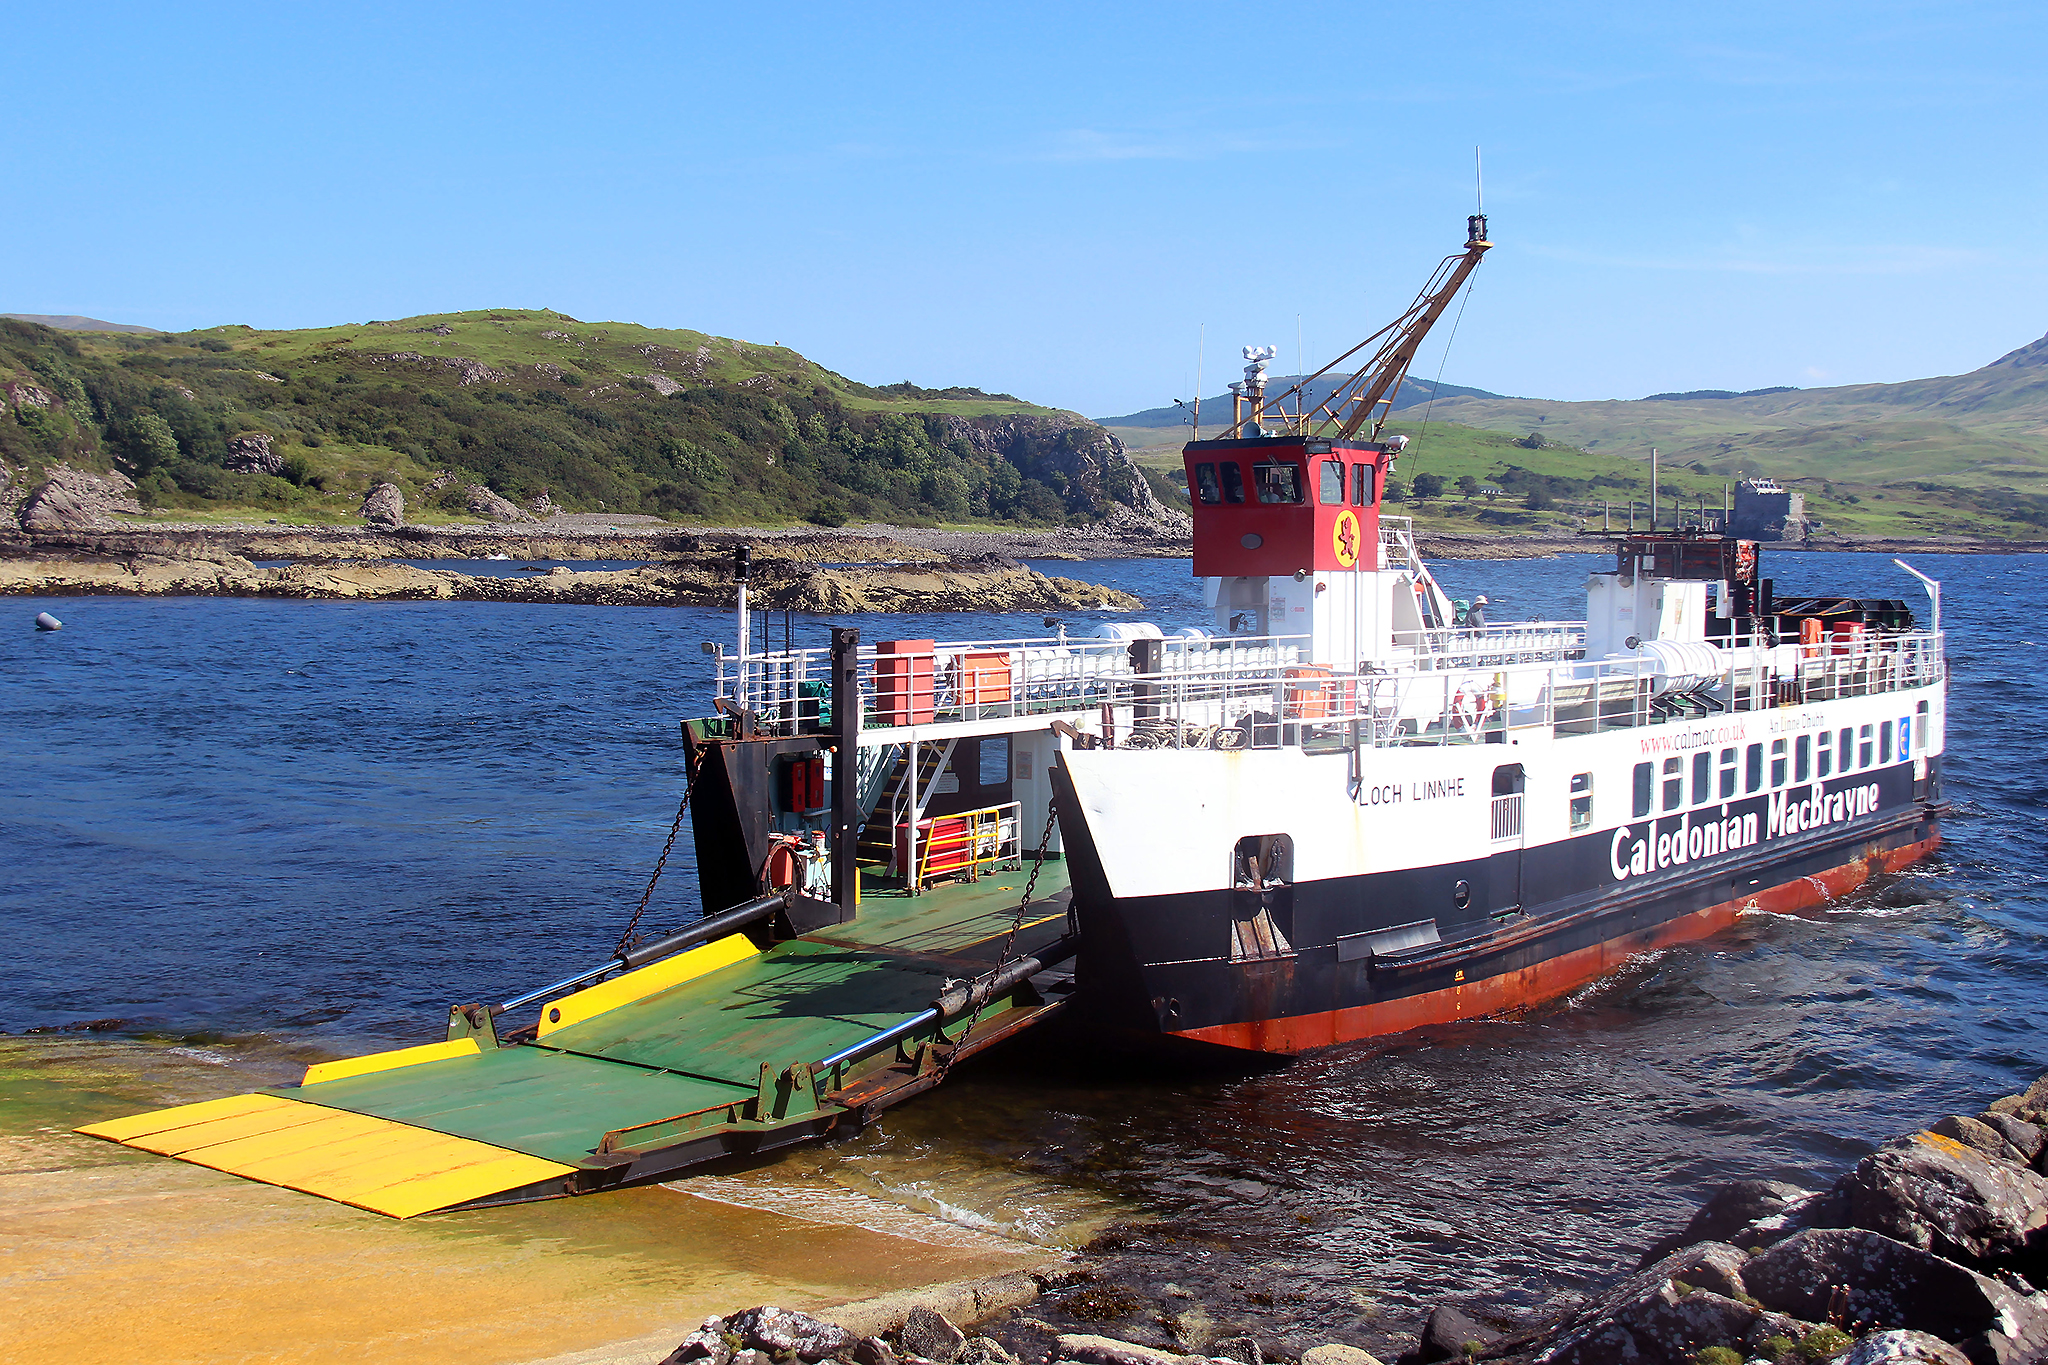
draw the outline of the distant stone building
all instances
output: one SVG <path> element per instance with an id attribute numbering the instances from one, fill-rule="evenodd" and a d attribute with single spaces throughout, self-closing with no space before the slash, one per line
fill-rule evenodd
<path id="1" fill-rule="evenodd" d="M 1751 478 L 1735 485 L 1728 533 L 1742 538 L 1763 541 L 1797 540 L 1818 531 L 1821 523 L 1806 518 L 1803 493 L 1784 488 L 1769 478 Z"/>

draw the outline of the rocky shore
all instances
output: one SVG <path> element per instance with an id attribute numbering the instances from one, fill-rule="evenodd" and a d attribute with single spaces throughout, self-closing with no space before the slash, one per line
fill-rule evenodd
<path id="1" fill-rule="evenodd" d="M 1954 1365 L 2030 1365 L 2048 1358 L 2048 1075 L 2027 1090 L 1882 1144 L 1821 1191 L 1768 1180 L 1741 1180 L 1719 1187 L 1682 1228 L 1654 1242 L 1601 1293 L 1557 1295 L 1534 1308 L 1472 1300 L 1441 1303 L 1404 1336 L 1362 1319 L 1348 1340 L 1303 1340 L 1291 1329 L 1284 1291 L 1202 1293 L 1201 1250 L 1163 1229 L 1134 1226 L 1109 1233 L 1067 1263 L 1005 1278 L 999 1292 L 893 1295 L 893 1314 L 850 1308 L 817 1319 L 767 1306 L 708 1320 L 665 1358 L 661 1365 L 745 1365 L 837 1361 L 858 1365 L 1162 1365 L 1377 1365 L 1380 1355 L 1406 1365 L 1452 1360 L 1500 1361 L 1513 1365 L 1863 1365 L 1902 1360 Z"/>
<path id="2" fill-rule="evenodd" d="M 453 600 L 613 606 L 731 606 L 736 601 L 730 559 L 722 552 L 630 569 L 580 571 L 560 566 L 509 577 L 475 575 L 392 562 L 306 562 L 263 567 L 232 553 L 215 551 L 205 556 L 174 557 L 148 553 L 0 560 L 0 595 L 234 596 L 362 601 Z M 1110 588 L 1042 574 L 1013 561 L 994 559 L 896 564 L 819 563 L 811 558 L 756 559 L 750 598 L 755 607 L 821 613 L 1133 610 L 1142 605 L 1135 596 Z"/>

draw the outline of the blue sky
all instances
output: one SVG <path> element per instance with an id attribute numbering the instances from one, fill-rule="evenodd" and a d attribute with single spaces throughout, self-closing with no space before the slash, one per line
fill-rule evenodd
<path id="1" fill-rule="evenodd" d="M 2048 332 L 2042 139 L 2048 22 L 2042 6 L 2004 3 L 1504 4 L 1459 5 L 601 6 L 98 5 L 13 7 L 6 25 L 0 308 L 186 328 L 232 322 L 290 328 L 489 306 L 524 306 L 785 343 L 858 380 L 976 385 L 1105 416 L 1191 393 L 1198 326 L 1207 325 L 1207 390 L 1221 388 L 1241 344 L 1274 342 L 1293 369 L 1297 314 L 1312 367 L 1401 309 L 1472 211 L 1472 148 L 1483 144 L 1494 241 L 1445 364 L 1441 328 L 1416 372 L 1516 395 L 1627 398 L 1661 390 L 1888 381 L 1967 370 Z"/>

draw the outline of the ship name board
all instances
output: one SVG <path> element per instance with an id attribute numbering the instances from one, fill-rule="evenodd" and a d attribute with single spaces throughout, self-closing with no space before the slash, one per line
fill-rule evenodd
<path id="1" fill-rule="evenodd" d="M 1806 799 L 1794 800 L 1790 791 L 1772 792 L 1761 820 L 1758 811 L 1730 815 L 1724 805 L 1719 817 L 1695 818 L 1702 813 L 1688 812 L 1667 829 L 1662 819 L 1652 821 L 1639 838 L 1633 825 L 1617 828 L 1610 847 L 1610 870 L 1618 881 L 1751 846 L 1766 838 L 1777 838 L 1859 818 L 1878 810 L 1880 790 L 1875 782 L 1831 792 L 1821 791 L 1816 784 Z"/>
<path id="2" fill-rule="evenodd" d="M 1365 786 L 1359 790 L 1358 799 L 1361 805 L 1381 806 L 1459 797 L 1466 795 L 1466 776 Z"/>

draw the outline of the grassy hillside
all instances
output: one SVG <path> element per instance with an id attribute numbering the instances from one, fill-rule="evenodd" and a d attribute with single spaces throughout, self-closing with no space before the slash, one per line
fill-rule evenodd
<path id="1" fill-rule="evenodd" d="M 997 393 L 856 384 L 783 347 L 619 323 L 587 324 L 548 310 L 492 310 L 274 333 L 237 325 L 175 335 L 60 332 L 25 321 L 0 320 L 0 462 L 31 475 L 56 460 L 129 473 L 145 505 L 185 517 L 260 514 L 292 521 L 350 521 L 372 482 L 395 482 L 406 495 L 409 521 L 465 520 L 468 484 L 483 484 L 516 503 L 718 520 L 1088 521 L 1131 499 L 1131 473 L 1086 420 Z M 283 463 L 275 474 L 234 471 L 230 451 L 247 436 L 263 436 Z"/>
<path id="2" fill-rule="evenodd" d="M 1411 442 L 1395 468 L 1403 501 L 1388 510 L 1412 516 L 1426 529 L 1564 534 L 1601 527 L 1604 513 L 1615 527 L 1627 527 L 1630 501 L 1636 503 L 1639 523 L 1646 525 L 1651 473 L 1647 461 L 1619 451 L 1583 450 L 1569 444 L 1433 420 L 1424 429 L 1420 412 L 1403 412 L 1385 427 L 1385 435 L 1406 434 Z M 1920 480 L 1887 483 L 1868 475 L 1851 479 L 1816 477 L 1800 481 L 1810 513 L 1841 534 L 1912 536 L 1938 535 L 2038 539 L 2048 522 L 2048 495 Z M 1674 517 L 1674 496 L 1686 507 L 1720 508 L 1730 478 L 1714 470 L 1673 461 L 1659 463 L 1659 494 L 1665 525 Z M 1129 445 L 1131 457 L 1154 483 L 1182 478 L 1181 446 L 1185 433 L 1135 428 L 1109 428 Z M 1462 492 L 1461 479 L 1497 492 Z M 1415 490 L 1441 486 L 1441 491 L 1418 499 Z"/>
<path id="3" fill-rule="evenodd" d="M 2048 491 L 2048 337 L 1967 374 L 1890 384 L 1780 390 L 1722 397 L 1680 396 L 1639 400 L 1573 403 L 1526 399 L 1450 397 L 1438 400 L 1433 415 L 1469 426 L 1541 437 L 1590 452 L 1646 461 L 1653 444 L 1671 466 L 1691 466 L 1713 476 L 1768 475 L 1800 487 L 1839 526 L 1879 522 L 1885 531 L 1909 532 L 1909 510 L 1934 523 L 1957 519 L 1955 531 L 1999 525 L 2036 530 Z M 1867 503 L 1902 503 L 1872 517 Z"/>

